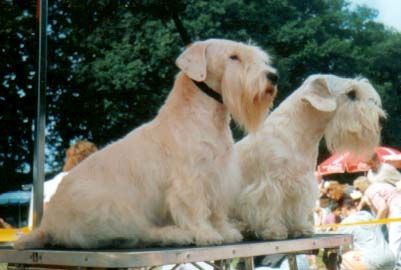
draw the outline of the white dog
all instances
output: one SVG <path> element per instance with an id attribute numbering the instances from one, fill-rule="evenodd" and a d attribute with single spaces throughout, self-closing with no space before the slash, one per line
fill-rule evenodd
<path id="1" fill-rule="evenodd" d="M 284 239 L 289 235 L 294 237 L 311 235 L 314 231 L 311 217 L 313 208 L 318 195 L 318 187 L 314 173 L 317 161 L 319 143 L 324 136 L 327 145 L 331 152 L 350 150 L 360 155 L 371 154 L 374 147 L 378 145 L 380 140 L 380 129 L 379 118 L 385 116 L 379 95 L 366 79 L 346 79 L 331 75 L 315 75 L 309 77 L 299 88 L 274 110 L 266 120 L 262 129 L 255 134 L 251 134 L 236 144 L 236 149 L 239 153 L 243 178 L 243 189 L 239 200 L 238 215 L 247 228 L 249 232 L 262 239 Z"/>
<path id="2" fill-rule="evenodd" d="M 239 185 L 240 173 L 231 132 L 229 127 L 230 115 L 248 131 L 254 131 L 260 126 L 276 93 L 276 72 L 269 64 L 269 57 L 260 48 L 231 41 L 214 39 L 193 44 L 179 56 L 176 63 L 182 71 L 178 74 L 172 91 L 154 120 L 134 130 L 122 139 L 95 153 L 72 170 L 64 179 L 49 204 L 39 228 L 14 243 L 17 249 L 38 248 L 48 245 L 59 245 L 69 247 L 94 248 L 116 244 L 127 246 L 190 244 L 205 245 L 239 241 L 243 238 L 240 233 L 228 220 L 227 214 Z"/>

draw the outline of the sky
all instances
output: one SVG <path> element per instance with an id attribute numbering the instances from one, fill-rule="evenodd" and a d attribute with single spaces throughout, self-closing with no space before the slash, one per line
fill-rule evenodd
<path id="1" fill-rule="evenodd" d="M 349 0 L 354 5 L 365 5 L 372 8 L 377 9 L 379 12 L 378 16 L 377 21 L 384 23 L 386 25 L 391 26 L 395 28 L 399 31 L 401 31 L 401 0 Z"/>

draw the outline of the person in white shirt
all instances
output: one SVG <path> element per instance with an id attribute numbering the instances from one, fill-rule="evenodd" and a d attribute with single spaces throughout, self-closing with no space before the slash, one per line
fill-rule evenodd
<path id="1" fill-rule="evenodd" d="M 397 188 L 401 188 L 401 173 L 394 167 L 390 164 L 386 163 L 381 163 L 377 154 L 374 154 L 372 158 L 368 163 L 370 167 L 369 172 L 368 170 L 367 176 L 368 180 L 372 183 L 379 182 L 385 182 L 393 185 L 397 187 Z"/>
<path id="2" fill-rule="evenodd" d="M 359 225 L 357 226 L 347 226 L 341 227 L 336 231 L 339 233 L 352 234 L 353 238 L 353 248 L 344 252 L 342 256 L 342 269 L 363 270 L 368 270 L 393 269 L 396 259 L 387 242 L 379 225 Z M 370 213 L 366 211 L 358 211 L 353 199 L 347 198 L 343 200 L 342 209 L 342 214 L 344 218 L 341 223 L 345 224 L 370 221 L 376 218 Z"/>
<path id="3" fill-rule="evenodd" d="M 84 140 L 78 141 L 67 149 L 66 154 L 66 158 L 64 166 L 63 171 L 58 174 L 50 180 L 46 181 L 44 184 L 44 207 L 49 202 L 51 198 L 55 193 L 59 184 L 60 184 L 62 180 L 68 173 L 68 172 L 91 154 L 98 150 L 94 143 Z"/>
<path id="4" fill-rule="evenodd" d="M 44 210 L 46 210 L 47 205 L 50 201 L 52 197 L 56 192 L 58 187 L 62 180 L 68 173 L 68 172 L 86 158 L 97 150 L 97 148 L 95 144 L 86 140 L 82 140 L 75 143 L 67 149 L 65 162 L 63 167 L 63 171 L 59 173 L 51 179 L 44 182 L 44 196 L 43 200 L 44 204 Z M 32 227 L 33 221 L 33 195 L 31 195 L 31 201 L 29 211 L 29 216 L 28 221 L 29 227 Z"/>

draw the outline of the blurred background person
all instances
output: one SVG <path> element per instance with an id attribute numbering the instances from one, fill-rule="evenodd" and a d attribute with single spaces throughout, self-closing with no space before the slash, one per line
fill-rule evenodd
<path id="1" fill-rule="evenodd" d="M 67 175 L 69 171 L 93 153 L 97 151 L 97 146 L 93 143 L 86 140 L 80 140 L 75 143 L 69 147 L 66 151 L 66 155 L 65 162 L 63 167 L 63 171 L 59 173 L 51 179 L 44 182 L 44 196 L 43 200 L 44 206 L 45 211 L 50 200 L 57 190 L 57 188 L 61 182 L 65 175 Z M 31 201 L 29 209 L 28 226 L 32 229 L 33 221 L 33 195 L 31 195 Z"/>
<path id="2" fill-rule="evenodd" d="M 326 194 L 327 196 L 336 202 L 339 202 L 344 197 L 345 193 L 344 185 L 341 184 L 337 181 L 327 181 L 326 183 L 325 181 Z"/>
<path id="3" fill-rule="evenodd" d="M 363 197 L 358 209 L 361 209 L 366 203 L 378 219 L 387 218 L 401 218 L 401 191 L 391 184 L 382 182 L 376 182 L 372 183 L 366 178 L 360 178 L 358 182 L 353 184 L 363 193 Z M 397 265 L 401 266 L 400 256 L 401 244 L 401 222 L 392 222 L 387 224 L 388 234 L 389 246 L 397 260 Z"/>
<path id="4" fill-rule="evenodd" d="M 68 174 L 68 172 L 86 158 L 97 150 L 97 146 L 93 143 L 86 140 L 82 140 L 76 142 L 67 149 L 66 154 L 65 163 L 63 167 L 63 171 L 58 174 L 50 180 L 46 181 L 44 184 L 44 208 L 47 204 L 56 191 L 58 186 L 62 180 L 64 176 Z"/>
<path id="5" fill-rule="evenodd" d="M 368 170 L 367 176 L 368 180 L 372 183 L 379 182 L 383 182 L 391 184 L 399 188 L 401 188 L 401 174 L 395 167 L 390 164 L 381 162 L 377 154 L 374 154 L 370 161 L 369 160 L 368 164 L 370 167 L 369 172 Z"/>
<path id="6" fill-rule="evenodd" d="M 345 269 L 360 270 L 370 270 L 393 269 L 395 262 L 395 257 L 389 246 L 379 225 L 371 224 L 373 225 L 340 226 L 337 231 L 340 233 L 353 234 L 353 248 L 342 255 L 342 267 Z M 342 203 L 341 211 L 343 217 L 342 224 L 369 221 L 375 219 L 373 215 L 366 211 L 359 211 L 352 198 L 345 198 Z"/>
<path id="7" fill-rule="evenodd" d="M 0 218 L 0 228 L 3 229 L 8 229 L 13 227 L 5 221 L 3 220 L 5 219 Z"/>
<path id="8" fill-rule="evenodd" d="M 331 212 L 331 203 L 332 205 L 331 199 L 324 194 L 320 196 L 320 197 L 316 204 L 316 206 L 314 210 L 314 223 L 317 227 L 321 225 L 325 224 L 326 218 Z"/>

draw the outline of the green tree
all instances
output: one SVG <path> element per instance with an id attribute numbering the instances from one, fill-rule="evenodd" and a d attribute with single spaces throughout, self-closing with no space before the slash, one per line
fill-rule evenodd
<path id="1" fill-rule="evenodd" d="M 383 40 L 370 48 L 369 57 L 369 64 L 366 71 L 367 77 L 372 79 L 377 87 L 382 97 L 383 105 L 388 115 L 388 119 L 383 124 L 382 137 L 383 144 L 401 147 L 401 85 L 401 65 L 399 59 L 401 59 L 401 52 L 399 49 L 401 45 L 401 34 L 398 32 L 394 32 L 391 36 Z"/>
<path id="2" fill-rule="evenodd" d="M 183 44 L 176 28 L 178 16 L 192 39 L 223 38 L 255 43 L 269 52 L 280 74 L 279 94 L 275 104 L 279 104 L 289 93 L 297 88 L 308 75 L 316 73 L 332 73 L 347 77 L 365 76 L 374 84 L 382 96 L 383 104 L 389 115 L 383 129 L 383 143 L 401 148 L 400 91 L 401 80 L 400 75 L 401 68 L 400 55 L 401 33 L 374 21 L 378 12 L 363 6 L 351 11 L 346 0 L 310 0 L 306 1 L 288 0 L 223 0 L 201 1 L 189 0 L 165 1 L 147 0 L 143 1 L 127 0 L 72 1 L 50 0 L 49 23 L 48 128 L 47 145 L 52 155 L 48 155 L 47 164 L 52 173 L 61 168 L 65 149 L 73 139 L 86 138 L 102 146 L 119 138 L 137 126 L 154 117 L 173 84 L 174 76 L 178 71 L 174 64 L 175 59 L 183 48 Z M 7 189 L 29 180 L 32 151 L 32 117 L 34 113 L 34 98 L 33 94 L 35 62 L 35 6 L 21 1 L 2 1 L 1 6 L 1 23 L 0 36 L 5 42 L 1 52 L 0 74 L 3 78 L 0 95 L 0 133 L 0 188 Z M 322 157 L 328 154 L 322 147 Z"/>
<path id="3" fill-rule="evenodd" d="M 1 77 L 0 92 L 0 191 L 3 191 L 24 181 L 28 181 L 29 177 L 27 173 L 32 160 L 32 118 L 34 114 L 34 97 L 33 93 L 35 68 L 35 56 L 34 52 L 36 45 L 34 32 L 35 18 L 30 5 L 23 2 L 15 4 L 11 1 L 0 1 L 0 8 L 1 14 L 0 19 L 0 38 L 2 42 L 0 53 L 1 64 L 0 65 L 0 79 Z"/>

